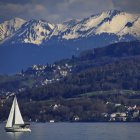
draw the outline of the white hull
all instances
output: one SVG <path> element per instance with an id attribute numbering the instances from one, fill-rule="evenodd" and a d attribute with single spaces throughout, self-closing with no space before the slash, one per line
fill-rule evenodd
<path id="1" fill-rule="evenodd" d="M 29 128 L 14 128 L 13 127 L 9 128 L 11 127 L 7 128 L 5 127 L 6 132 L 31 132 L 31 129 Z"/>

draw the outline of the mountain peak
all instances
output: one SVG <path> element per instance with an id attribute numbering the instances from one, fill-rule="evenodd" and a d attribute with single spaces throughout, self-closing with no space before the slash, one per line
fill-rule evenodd
<path id="1" fill-rule="evenodd" d="M 0 33 L 0 41 L 1 41 L 14 34 L 26 21 L 20 18 L 15 17 L 15 18 L 5 21 L 4 22 L 0 24 L 0 30 L 1 28 Z"/>
<path id="2" fill-rule="evenodd" d="M 81 20 L 75 19 L 69 19 L 71 20 L 64 21 L 63 24 L 67 25 L 71 24 L 69 25 L 74 25 L 80 21 Z"/>
<path id="3" fill-rule="evenodd" d="M 18 21 L 26 21 L 23 19 L 18 17 L 14 17 L 16 18 L 13 18 L 13 20 Z M 12 20 L 12 19 L 11 18 L 11 20 Z"/>
<path id="4" fill-rule="evenodd" d="M 34 23 L 47 23 L 47 21 L 38 19 L 32 19 L 30 20 L 29 21 L 29 22 Z"/>
<path id="5" fill-rule="evenodd" d="M 44 28 L 48 26 L 48 28 L 53 29 L 55 25 L 50 23 L 45 20 L 33 19 L 31 20 L 30 20 L 23 26 L 35 26 L 39 25 L 44 27 Z"/>
<path id="6" fill-rule="evenodd" d="M 115 9 L 112 9 L 105 12 L 109 13 L 107 14 L 113 15 L 120 14 L 122 11 L 123 13 L 123 11 Z"/>
<path id="7" fill-rule="evenodd" d="M 106 34 L 109 36 L 114 35 L 117 39 L 117 41 L 124 37 L 125 36 L 131 36 L 135 38 L 140 37 L 139 27 L 140 23 L 140 19 L 138 16 L 122 11 L 114 9 L 111 10 L 105 11 L 99 14 L 93 15 L 89 17 L 83 19 L 79 21 L 79 20 L 72 19 L 64 22 L 61 24 L 54 25 L 44 20 L 37 19 L 33 19 L 17 27 L 22 27 L 10 38 L 10 42 L 8 39 L 8 42 L 21 43 L 26 43 L 37 44 L 39 45 L 45 42 L 46 44 L 50 39 L 50 42 L 56 42 L 54 41 L 55 39 L 57 43 L 61 40 L 78 40 L 90 37 L 96 37 L 101 35 Z M 15 18 L 15 21 L 19 21 L 23 19 L 17 18 Z"/>
<path id="8" fill-rule="evenodd" d="M 43 20 L 33 19 L 29 21 L 22 25 L 22 26 L 14 36 L 10 38 L 10 42 L 12 42 L 12 44 L 21 43 L 29 43 L 39 45 L 42 43 L 43 43 L 43 41 L 47 39 L 49 35 L 53 30 L 54 29 L 54 25 Z"/>

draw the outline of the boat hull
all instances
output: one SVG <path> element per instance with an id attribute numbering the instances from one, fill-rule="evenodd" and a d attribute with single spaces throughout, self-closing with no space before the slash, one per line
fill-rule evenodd
<path id="1" fill-rule="evenodd" d="M 15 128 L 11 127 L 7 128 L 5 127 L 6 132 L 31 132 L 31 129 L 29 128 Z"/>

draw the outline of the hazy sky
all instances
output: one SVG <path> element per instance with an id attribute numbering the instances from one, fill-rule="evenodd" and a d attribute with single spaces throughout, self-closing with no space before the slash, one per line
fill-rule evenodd
<path id="1" fill-rule="evenodd" d="M 48 21 L 56 23 L 63 22 L 63 21 L 75 18 L 79 18 L 79 19 L 107 10 L 112 9 L 116 9 L 125 10 L 129 12 L 136 13 L 140 13 L 140 0 L 0 0 L 0 23 L 4 20 L 10 19 L 14 17 L 18 17 L 29 20 L 33 18 L 38 19 L 44 19 Z"/>

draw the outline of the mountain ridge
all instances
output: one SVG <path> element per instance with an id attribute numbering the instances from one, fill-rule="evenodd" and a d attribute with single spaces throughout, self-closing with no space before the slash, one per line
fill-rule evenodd
<path id="1" fill-rule="evenodd" d="M 15 30 L 10 30 L 8 37 L 4 36 L 3 32 L 0 32 L 0 38 L 7 37 L 0 42 L 0 67 L 1 65 L 0 73 L 10 73 L 8 74 L 14 73 L 22 69 L 25 69 L 30 66 L 34 64 L 41 64 L 52 63 L 60 60 L 66 58 L 71 58 L 73 55 L 76 56 L 81 52 L 85 50 L 102 47 L 112 44 L 120 42 L 129 42 L 140 39 L 140 32 L 139 28 L 140 23 L 140 19 L 138 15 L 133 16 L 133 14 L 115 10 L 111 10 L 98 14 L 79 20 L 74 20 L 72 19 L 61 24 L 54 24 L 44 20 L 39 20 L 35 19 L 28 21 L 23 21 L 17 17 L 15 20 L 17 24 L 8 24 L 8 26 Z"/>
<path id="2" fill-rule="evenodd" d="M 21 29 L 21 27 L 26 21 L 20 18 L 14 17 L 16 18 L 14 18 L 10 20 L 5 21 L 2 23 L 0 23 L 0 41 L 2 41 L 8 37 L 9 37 L 15 33 L 20 27 Z"/>
<path id="3" fill-rule="evenodd" d="M 39 45 L 47 45 L 50 43 L 48 42 L 53 42 L 53 46 L 57 44 L 57 42 L 61 42 L 62 44 L 68 41 L 72 41 L 72 43 L 75 41 L 81 40 L 89 38 L 93 38 L 93 40 L 98 36 L 102 36 L 103 34 L 107 34 L 104 40 L 112 37 L 114 36 L 117 38 L 112 42 L 119 42 L 123 40 L 124 40 L 128 41 L 127 36 L 133 40 L 133 38 L 138 39 L 140 38 L 140 32 L 138 28 L 140 24 L 140 19 L 139 15 L 127 13 L 123 11 L 115 10 L 108 10 L 110 11 L 105 11 L 101 13 L 79 20 L 73 20 L 73 19 L 60 24 L 53 24 L 46 21 L 33 19 L 35 20 L 26 21 L 16 32 L 12 37 L 10 37 L 5 41 L 3 40 L 4 44 L 22 44 L 27 43 Z M 46 28 L 50 28 L 49 30 L 45 29 L 43 25 L 46 25 Z M 20 36 L 21 33 L 24 33 L 24 36 Z M 28 27 L 30 29 L 27 31 Z M 28 25 L 27 27 L 25 26 Z"/>

